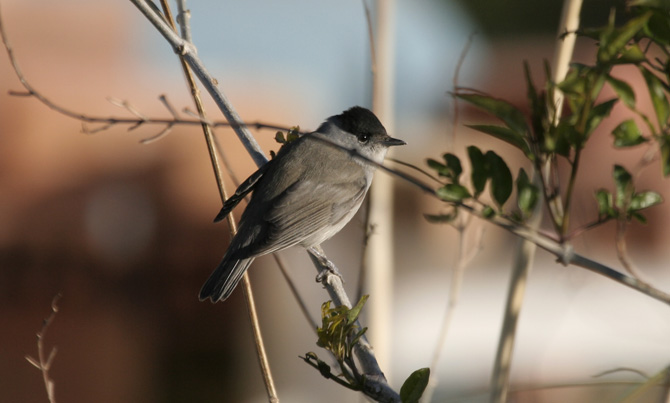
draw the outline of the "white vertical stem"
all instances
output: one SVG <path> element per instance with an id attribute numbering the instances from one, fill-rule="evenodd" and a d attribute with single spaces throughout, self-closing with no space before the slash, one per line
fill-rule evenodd
<path id="1" fill-rule="evenodd" d="M 393 184 L 391 176 L 382 174 L 376 176 L 369 194 L 371 199 L 369 221 L 374 229 L 368 241 L 364 263 L 367 271 L 365 288 L 370 295 L 366 309 L 370 340 L 375 350 L 380 367 L 385 368 L 385 374 L 390 383 L 391 341 L 391 316 L 393 301 L 394 252 L 393 247 Z M 372 104 L 373 110 L 392 136 L 393 130 L 393 108 L 394 48 L 395 0 L 376 0 L 376 19 L 375 36 L 376 64 L 373 75 Z"/>
<path id="2" fill-rule="evenodd" d="M 552 79 L 557 83 L 564 79 L 569 68 L 569 64 L 574 52 L 574 48 L 577 36 L 573 33 L 579 28 L 580 21 L 579 17 L 582 4 L 582 0 L 565 0 L 558 32 L 559 35 L 569 32 L 558 45 L 554 54 L 553 75 Z M 555 92 L 554 103 L 557 107 L 558 117 L 560 117 L 563 101 L 563 94 L 558 88 Z"/>
<path id="3" fill-rule="evenodd" d="M 537 245 L 527 240 L 521 240 L 519 244 L 509 284 L 508 295 L 498 348 L 491 380 L 490 403 L 505 403 L 507 399 L 512 358 L 517 324 L 525 293 L 527 278 L 532 266 Z M 583 0 L 564 0 L 563 10 L 558 30 L 558 36 L 570 31 L 570 33 L 557 43 L 554 60 L 552 80 L 557 83 L 563 80 L 567 73 L 573 54 L 576 36 L 573 32 L 579 28 L 579 16 Z M 538 203 L 528 224 L 533 231 L 537 231 L 541 223 L 542 211 L 541 207 Z M 563 95 L 557 88 L 553 102 L 557 111 L 557 118 L 560 117 L 563 101 Z M 533 181 L 536 185 L 540 186 L 538 175 L 542 175 L 542 172 L 534 172 Z M 550 167 L 549 163 L 544 167 L 547 172 Z"/>

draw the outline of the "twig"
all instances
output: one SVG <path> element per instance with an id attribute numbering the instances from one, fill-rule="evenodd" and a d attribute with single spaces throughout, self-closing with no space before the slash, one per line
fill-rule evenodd
<path id="1" fill-rule="evenodd" d="M 244 273 L 242 282 L 250 320 L 252 327 L 257 355 L 270 403 L 278 403 L 279 401 L 261 331 L 248 273 Z M 205 137 L 207 147 L 222 203 L 228 198 L 221 172 L 220 163 L 214 145 L 212 129 L 208 124 L 202 122 L 202 127 Z M 204 120 L 207 116 L 201 99 L 200 93 L 190 68 L 183 55 L 178 55 L 189 87 L 200 118 Z M 167 0 L 161 0 L 165 16 L 175 32 L 177 31 Z M 234 236 L 236 230 L 232 211 L 227 217 L 232 236 Z M 183 32 L 190 32 L 188 25 L 188 20 L 184 20 L 182 26 Z M 180 10 L 185 10 L 185 0 L 178 0 Z"/>
<path id="2" fill-rule="evenodd" d="M 26 95 L 34 96 L 48 107 L 62 114 L 87 123 L 101 123 L 105 127 L 96 129 L 89 129 L 85 124 L 81 124 L 85 133 L 96 132 L 116 124 L 135 124 L 142 123 L 142 119 L 134 119 L 110 117 L 95 117 L 77 113 L 61 107 L 52 102 L 37 91 L 28 83 L 20 69 L 4 30 L 4 26 L 0 15 L 0 33 L 4 45 L 16 74 L 28 92 Z M 267 124 L 260 122 L 243 124 L 239 119 L 227 122 L 211 122 L 200 119 L 187 120 L 161 119 L 151 119 L 143 123 L 168 124 L 172 123 L 179 124 L 195 124 L 199 125 L 206 123 L 213 127 L 224 126 L 245 130 L 249 127 L 274 129 L 288 131 L 290 127 Z M 152 7 L 142 0 L 131 0 L 152 22 L 162 28 L 162 24 L 167 25 L 162 16 L 153 14 Z M 333 295 L 347 296 L 340 282 L 339 287 L 336 283 L 330 284 L 325 285 Z M 359 359 L 366 360 L 375 360 L 372 350 L 361 349 L 355 351 Z M 211 93 L 219 89 L 209 87 L 213 85 L 214 79 L 202 81 Z M 374 389 L 377 383 L 372 379 L 378 374 L 371 374 L 369 386 Z M 195 63 L 198 67 L 202 63 L 197 59 Z M 265 157 L 260 154 L 262 157 L 260 161 L 265 161 Z M 388 388 L 388 385 L 382 385 L 381 388 Z M 191 59 L 198 58 L 192 54 Z M 177 43 L 183 42 L 177 38 Z M 169 40 L 174 41 L 174 37 Z M 222 97 L 218 95 L 217 99 Z M 166 34 L 171 37 L 170 33 Z"/>
<path id="3" fill-rule="evenodd" d="M 54 346 L 49 353 L 47 358 L 45 354 L 44 337 L 45 337 L 48 329 L 55 317 L 58 311 L 58 302 L 61 297 L 60 293 L 53 298 L 51 305 L 51 313 L 43 322 L 41 330 L 37 334 L 38 360 L 36 360 L 27 354 L 25 357 L 27 361 L 41 371 L 48 398 L 50 403 L 56 403 L 55 394 L 55 384 L 48 374 L 57 350 Z"/>
<path id="4" fill-rule="evenodd" d="M 163 36 L 168 42 L 176 53 L 181 55 L 204 86 L 212 97 L 221 111 L 229 122 L 236 123 L 243 122 L 226 97 L 215 84 L 215 80 L 207 70 L 198 57 L 195 47 L 189 42 L 180 37 L 166 22 L 162 16 L 154 10 L 146 0 L 130 0 L 145 16 Z M 245 126 L 232 126 L 241 142 L 258 167 L 263 165 L 267 160 L 260 147 L 254 138 Z"/>
<path id="5" fill-rule="evenodd" d="M 625 238 L 627 226 L 627 221 L 625 217 L 617 219 L 617 226 L 615 238 L 615 241 L 617 256 L 622 265 L 629 274 L 642 282 L 642 278 L 638 269 L 632 262 L 628 256 L 626 240 Z"/>
<path id="6" fill-rule="evenodd" d="M 523 239 L 530 241 L 556 257 L 558 262 L 564 265 L 572 265 L 584 268 L 636 290 L 653 298 L 670 305 L 670 295 L 634 278 L 630 277 L 607 266 L 592 260 L 575 252 L 573 246 L 567 241 L 559 241 L 543 233 L 518 223 L 503 215 L 489 216 L 479 209 L 463 202 L 450 203 Z M 438 200 L 442 200 L 434 188 L 416 178 L 401 171 L 394 170 L 361 155 L 354 150 L 343 147 L 325 138 L 313 136 L 312 138 L 330 146 L 344 150 L 354 157 L 383 171 L 407 182 Z"/>
<path id="7" fill-rule="evenodd" d="M 316 333 L 318 323 L 310 316 L 308 308 L 301 296 L 300 296 L 294 281 L 291 278 L 286 267 L 286 265 L 280 254 L 275 252 L 272 255 L 286 281 L 300 308 L 303 315 L 307 321 L 310 325 L 311 329 Z"/>
<path id="8" fill-rule="evenodd" d="M 437 342 L 430 366 L 430 374 L 429 383 L 424 394 L 425 401 L 430 402 L 434 393 L 439 383 L 438 370 L 438 365 L 442 356 L 442 352 L 446 344 L 447 338 L 452 320 L 456 312 L 456 308 L 460 299 L 460 292 L 463 282 L 464 273 L 466 268 L 483 248 L 483 235 L 484 231 L 482 226 L 477 226 L 474 238 L 475 248 L 466 248 L 466 241 L 468 229 L 472 228 L 470 219 L 473 215 L 467 215 L 468 220 L 464 223 L 457 227 L 459 244 L 456 264 L 453 270 L 447 304 L 441 328 L 438 337 Z"/>
<path id="9" fill-rule="evenodd" d="M 377 361 L 372 347 L 364 334 L 354 346 L 354 353 L 358 359 L 361 365 L 365 379 L 363 392 L 367 395 L 379 401 L 394 402 L 400 402 L 399 395 L 388 384 L 384 374 L 381 370 Z M 317 246 L 308 249 L 309 255 L 318 271 L 321 278 L 321 282 L 328 292 L 331 299 L 336 306 L 345 306 L 351 309 L 352 305 L 346 293 L 336 292 L 343 288 L 342 277 L 334 273 L 337 271 L 334 264 L 325 257 L 321 248 Z"/>
<path id="10" fill-rule="evenodd" d="M 508 290 L 504 316 L 491 378 L 491 384 L 490 403 L 503 403 L 507 401 L 511 363 L 519 314 L 522 306 L 528 276 L 533 264 L 537 244 L 527 240 L 521 240 L 519 244 L 512 269 Z M 564 0 L 562 16 L 559 25 L 559 42 L 556 47 L 556 53 L 554 63 L 554 82 L 561 82 L 568 72 L 569 63 L 573 53 L 576 35 L 561 36 L 562 31 L 573 32 L 579 27 L 579 17 L 582 0 Z M 559 198 L 547 197 L 549 177 L 555 160 L 548 160 L 543 163 L 538 161 L 533 172 L 533 184 L 543 189 L 544 199 L 548 206 L 553 225 L 558 226 L 555 213 L 566 211 L 561 215 L 562 223 L 560 229 L 561 241 L 565 242 L 565 235 L 568 229 L 569 205 L 579 159 L 579 149 L 575 163 L 572 167 L 571 178 L 568 188 L 565 210 Z M 543 211 L 541 203 L 537 203 L 528 222 L 531 231 L 537 232 L 541 224 Z M 554 93 L 553 105 L 557 118 L 562 112 L 563 96 L 557 88 Z"/>
<path id="11" fill-rule="evenodd" d="M 472 44 L 475 36 L 478 33 L 472 32 L 468 37 L 467 41 L 461 52 L 457 63 L 455 69 L 454 74 L 452 78 L 452 85 L 455 92 L 459 85 L 459 81 L 460 71 Z M 452 139 L 455 138 L 455 133 L 456 135 L 459 120 L 458 97 L 452 96 L 454 115 L 453 113 L 452 126 Z"/>
<path id="12" fill-rule="evenodd" d="M 465 269 L 483 246 L 481 242 L 483 233 L 482 227 L 478 227 L 475 237 L 476 247 L 468 252 L 465 246 L 467 233 L 472 221 L 472 214 L 465 218 L 459 217 L 460 224 L 454 226 L 458 232 L 459 247 L 457 261 L 452 273 L 450 288 L 444 315 L 430 366 L 430 372 L 429 381 L 423 396 L 425 401 L 430 402 L 439 383 L 438 365 L 442 355 L 442 351 L 446 343 L 453 316 L 454 316 L 459 300 Z M 460 71 L 470 49 L 475 33 L 471 33 L 460 55 L 452 79 L 452 88 L 458 88 Z M 458 122 L 459 118 L 458 97 L 452 96 L 453 103 L 452 134 L 451 138 L 453 142 L 457 135 Z M 439 180 L 423 170 L 418 170 L 433 180 L 439 182 Z"/>
<path id="13" fill-rule="evenodd" d="M 593 375 L 593 378 L 597 378 L 619 372 L 631 372 L 636 374 L 646 379 L 649 379 L 649 375 L 642 371 L 634 368 L 622 367 L 618 367 L 620 368 L 616 368 L 604 371 L 597 374 Z"/>

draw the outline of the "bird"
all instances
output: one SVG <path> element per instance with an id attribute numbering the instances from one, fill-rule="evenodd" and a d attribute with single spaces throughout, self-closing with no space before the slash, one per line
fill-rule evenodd
<path id="1" fill-rule="evenodd" d="M 248 193 L 252 194 L 239 222 L 238 231 L 233 237 L 220 263 L 202 286 L 199 295 L 201 302 L 210 299 L 212 303 L 227 299 L 255 258 L 297 245 L 309 248 L 319 245 L 339 232 L 353 217 L 361 205 L 371 183 L 376 166 L 358 156 L 362 156 L 378 164 L 383 162 L 389 147 L 405 145 L 405 141 L 391 137 L 375 114 L 364 107 L 354 106 L 337 115 L 329 117 L 313 132 L 305 134 L 283 145 L 274 157 L 262 166 L 240 185 L 234 194 L 225 201 L 214 222 L 222 221 Z"/>

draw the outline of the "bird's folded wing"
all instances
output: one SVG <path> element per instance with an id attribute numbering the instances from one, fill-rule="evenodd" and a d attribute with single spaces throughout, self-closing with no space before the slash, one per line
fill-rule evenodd
<path id="1" fill-rule="evenodd" d="M 309 180 L 297 182 L 291 186 L 275 200 L 271 208 L 266 214 L 264 218 L 268 226 L 255 251 L 259 255 L 274 252 L 298 244 L 312 235 L 338 222 L 344 217 L 359 206 L 362 199 L 365 195 L 367 186 L 364 179 L 346 183 L 332 184 L 316 184 Z"/>
<path id="2" fill-rule="evenodd" d="M 225 218 L 240 201 L 249 193 L 253 190 L 255 186 L 265 173 L 272 162 L 272 160 L 264 164 L 241 184 L 239 186 L 234 194 L 225 201 L 220 211 L 215 218 L 213 222 L 218 222 Z"/>

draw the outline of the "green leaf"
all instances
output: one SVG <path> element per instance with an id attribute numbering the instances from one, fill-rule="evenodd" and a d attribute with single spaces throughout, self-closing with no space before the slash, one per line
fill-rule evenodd
<path id="1" fill-rule="evenodd" d="M 489 174 L 491 178 L 491 193 L 494 200 L 501 209 L 511 194 L 513 189 L 513 179 L 510 171 L 507 165 L 502 158 L 492 151 L 488 151 L 485 156 L 489 167 Z"/>
<path id="2" fill-rule="evenodd" d="M 612 194 L 608 191 L 604 189 L 600 189 L 595 194 L 598 205 L 598 209 L 599 217 L 604 217 L 615 218 L 616 214 L 613 203 L 613 198 Z"/>
<path id="3" fill-rule="evenodd" d="M 538 200 L 539 190 L 536 186 L 531 183 L 524 169 L 521 168 L 517 177 L 516 183 L 517 189 L 517 204 L 523 215 L 527 216 L 531 214 Z"/>
<path id="4" fill-rule="evenodd" d="M 547 117 L 553 113 L 546 103 L 546 99 L 553 99 L 553 94 L 547 93 L 547 91 L 538 93 L 533 82 L 531 75 L 530 68 L 527 61 L 524 61 L 524 73 L 527 89 L 527 95 L 530 105 L 530 119 L 532 131 L 541 143 L 544 136 L 546 122 L 550 119 Z M 531 152 L 525 137 L 524 139 L 525 148 L 521 149 L 532 162 L 535 158 L 535 155 Z M 553 86 L 549 85 L 550 88 L 548 92 L 552 92 Z"/>
<path id="5" fill-rule="evenodd" d="M 607 81 L 614 90 L 619 98 L 623 101 L 625 105 L 632 109 L 635 108 L 635 94 L 632 89 L 632 87 L 625 82 L 621 80 L 615 78 L 610 75 L 607 75 Z"/>
<path id="6" fill-rule="evenodd" d="M 464 186 L 456 184 L 448 184 L 438 189 L 437 190 L 437 195 L 443 200 L 449 202 L 460 202 L 468 198 L 472 197 L 469 192 Z"/>
<path id="7" fill-rule="evenodd" d="M 670 135 L 664 135 L 659 141 L 660 147 L 661 161 L 663 174 L 665 177 L 670 176 Z"/>
<path id="8" fill-rule="evenodd" d="M 284 144 L 287 142 L 284 133 L 281 131 L 277 131 L 275 135 L 275 141 L 280 144 Z"/>
<path id="9" fill-rule="evenodd" d="M 619 165 L 615 165 L 613 173 L 616 189 L 616 193 L 615 204 L 617 208 L 622 209 L 628 199 L 633 192 L 633 188 L 632 177 L 628 171 L 623 167 Z"/>
<path id="10" fill-rule="evenodd" d="M 582 96 L 585 92 L 586 88 L 586 78 L 579 73 L 583 70 L 577 67 L 574 63 L 563 81 L 557 84 L 559 89 L 566 94 L 578 95 Z"/>
<path id="11" fill-rule="evenodd" d="M 360 299 L 358 303 L 352 309 L 348 310 L 347 315 L 347 323 L 350 324 L 354 323 L 358 318 L 363 307 L 369 297 L 369 295 L 363 295 Z"/>
<path id="12" fill-rule="evenodd" d="M 647 60 L 646 56 L 638 44 L 632 44 L 627 47 L 621 52 L 621 56 L 614 62 L 617 64 L 639 64 Z"/>
<path id="13" fill-rule="evenodd" d="M 482 214 L 484 218 L 490 218 L 494 216 L 495 214 L 495 210 L 490 206 L 486 205 L 482 210 Z"/>
<path id="14" fill-rule="evenodd" d="M 562 118 L 557 127 L 551 131 L 551 136 L 545 136 L 544 149 L 548 152 L 555 153 L 564 157 L 569 158 L 572 144 L 580 144 L 579 139 L 580 137 L 572 123 L 566 118 Z"/>
<path id="15" fill-rule="evenodd" d="M 651 16 L 652 13 L 648 12 L 638 17 L 631 19 L 623 26 L 607 34 L 601 35 L 597 58 L 599 63 L 607 64 L 621 52 L 629 41 L 641 30 L 642 30 Z"/>
<path id="16" fill-rule="evenodd" d="M 641 7 L 656 8 L 661 10 L 670 11 L 670 3 L 667 2 L 667 0 L 630 0 L 627 6 L 636 7 Z"/>
<path id="17" fill-rule="evenodd" d="M 644 67 L 640 66 L 640 69 L 647 85 L 655 112 L 656 112 L 657 120 L 661 129 L 667 125 L 670 117 L 670 106 L 664 91 L 664 83 L 654 74 Z"/>
<path id="18" fill-rule="evenodd" d="M 449 171 L 446 165 L 433 159 L 429 158 L 426 160 L 428 167 L 436 171 L 436 172 L 439 176 L 448 177 L 449 173 Z"/>
<path id="19" fill-rule="evenodd" d="M 513 131 L 523 137 L 528 131 L 528 129 L 525 118 L 521 111 L 509 103 L 505 101 L 488 96 L 477 94 L 456 94 L 456 96 L 479 107 L 480 108 L 492 114 L 501 120 Z"/>
<path id="20" fill-rule="evenodd" d="M 479 125 L 466 125 L 466 126 L 492 136 L 506 142 L 519 149 L 528 157 L 532 157 L 529 146 L 524 137 L 524 135 L 504 126 L 486 125 L 481 124 Z"/>
<path id="21" fill-rule="evenodd" d="M 453 212 L 448 214 L 439 214 L 435 215 L 429 214 L 424 214 L 424 217 L 428 222 L 437 224 L 448 223 L 452 222 L 457 216 L 457 210 Z"/>
<path id="22" fill-rule="evenodd" d="M 459 158 L 451 153 L 446 153 L 443 157 L 446 163 L 444 164 L 440 162 L 433 159 L 427 159 L 427 164 L 429 167 L 437 172 L 439 176 L 445 177 L 451 180 L 456 183 L 458 183 L 462 170 Z"/>
<path id="23" fill-rule="evenodd" d="M 633 119 L 629 119 L 618 125 L 612 132 L 615 139 L 614 144 L 615 147 L 628 147 L 635 146 L 648 141 L 645 137 L 643 137 L 637 125 Z"/>
<path id="24" fill-rule="evenodd" d="M 663 202 L 663 199 L 660 194 L 652 191 L 646 191 L 644 192 L 637 193 L 632 197 L 629 209 L 629 211 L 637 211 L 648 208 Z"/>
<path id="25" fill-rule="evenodd" d="M 586 137 L 583 141 L 587 140 L 589 135 L 595 130 L 605 117 L 609 116 L 614 104 L 619 100 L 615 98 L 604 102 L 597 105 L 590 111 L 586 126 Z"/>
<path id="26" fill-rule="evenodd" d="M 451 174 L 450 178 L 456 183 L 458 183 L 460 175 L 461 175 L 462 171 L 460 160 L 456 155 L 449 153 L 443 154 L 443 159 L 445 160 L 447 168 L 448 168 Z"/>
<path id="27" fill-rule="evenodd" d="M 478 147 L 474 146 L 469 146 L 467 149 L 468 155 L 472 166 L 471 179 L 472 186 L 474 190 L 474 197 L 477 198 L 483 191 L 489 176 L 488 164 L 484 155 Z"/>
<path id="28" fill-rule="evenodd" d="M 631 217 L 643 224 L 647 224 L 647 220 L 645 216 L 638 212 L 632 212 L 631 215 Z"/>
<path id="29" fill-rule="evenodd" d="M 666 11 L 665 13 L 658 12 L 653 14 L 645 28 L 645 33 L 658 43 L 666 46 L 670 45 L 670 21 L 667 16 L 668 8 L 670 8 L 668 1 L 658 1 L 658 3 L 664 3 Z"/>
<path id="30" fill-rule="evenodd" d="M 421 397 L 428 383 L 430 374 L 430 368 L 422 368 L 415 371 L 406 379 L 401 388 L 400 392 L 400 396 L 402 403 L 417 403 Z"/>

